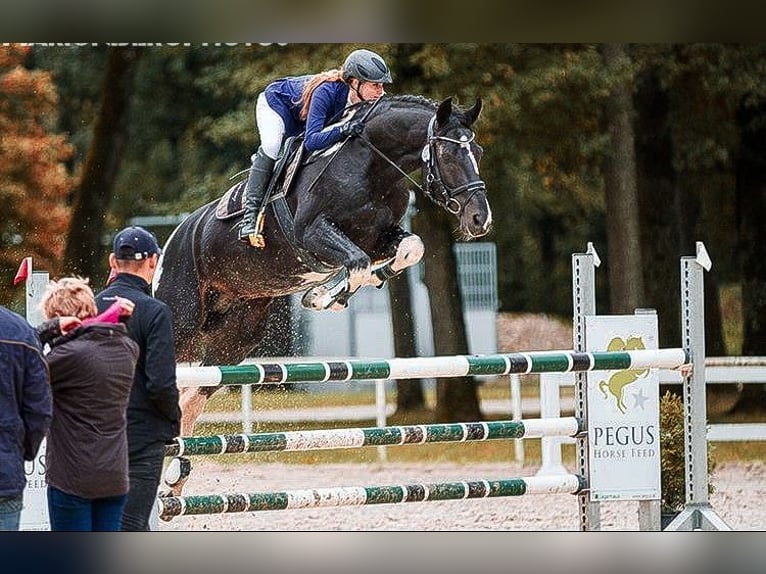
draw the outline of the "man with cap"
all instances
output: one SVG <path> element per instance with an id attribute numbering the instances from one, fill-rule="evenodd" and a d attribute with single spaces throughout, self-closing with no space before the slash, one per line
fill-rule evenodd
<path id="1" fill-rule="evenodd" d="M 122 531 L 150 531 L 149 520 L 155 504 L 165 456 L 165 445 L 180 433 L 180 417 L 179 396 L 176 384 L 174 337 L 171 310 L 165 303 L 151 296 L 151 285 L 161 251 L 154 235 L 141 227 L 133 226 L 122 230 L 115 236 L 109 262 L 113 280 L 97 297 L 98 312 L 106 310 L 118 296 L 133 300 L 135 308 L 127 324 L 128 334 L 139 344 L 140 350 L 127 411 L 130 488 L 122 520 Z"/>

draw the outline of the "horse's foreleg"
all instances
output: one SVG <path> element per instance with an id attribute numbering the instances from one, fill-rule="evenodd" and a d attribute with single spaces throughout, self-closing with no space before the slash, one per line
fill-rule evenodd
<path id="1" fill-rule="evenodd" d="M 408 268 L 420 262 L 424 254 L 424 245 L 419 236 L 413 234 L 409 234 L 402 239 L 398 244 L 395 256 L 384 264 L 374 267 L 370 280 L 370 284 L 379 288 L 387 280 L 399 274 Z"/>

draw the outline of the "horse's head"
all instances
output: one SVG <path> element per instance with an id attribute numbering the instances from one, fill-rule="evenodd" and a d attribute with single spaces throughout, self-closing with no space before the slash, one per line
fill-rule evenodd
<path id="1" fill-rule="evenodd" d="M 479 115 L 483 104 L 479 98 L 471 109 L 462 110 L 452 104 L 452 98 L 447 98 L 439 105 L 435 115 L 429 124 L 427 141 L 422 153 L 423 188 L 428 197 L 449 212 L 458 217 L 463 238 L 472 239 L 486 235 L 490 230 L 492 222 L 492 213 L 488 202 L 485 183 L 480 179 L 479 166 L 483 150 L 474 140 L 475 136 L 472 127 Z"/>

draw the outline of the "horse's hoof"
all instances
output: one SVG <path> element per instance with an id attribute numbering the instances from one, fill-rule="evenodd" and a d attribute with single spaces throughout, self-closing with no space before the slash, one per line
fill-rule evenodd
<path id="1" fill-rule="evenodd" d="M 329 310 L 334 311 L 340 311 L 344 310 L 348 307 L 348 303 L 346 302 L 334 301 L 328 308 Z"/>
<path id="2" fill-rule="evenodd" d="M 187 457 L 173 457 L 166 468 L 164 479 L 165 484 L 170 487 L 177 486 L 189 476 L 192 467 L 191 462 Z"/>
<path id="3" fill-rule="evenodd" d="M 303 296 L 301 300 L 301 303 L 304 308 L 317 311 L 322 310 L 321 301 L 321 296 L 325 294 L 326 291 L 320 292 L 320 288 L 314 288 L 307 291 Z"/>
<path id="4" fill-rule="evenodd" d="M 301 300 L 302 306 L 307 309 L 320 311 L 333 308 L 334 302 L 339 301 L 343 304 L 343 309 L 348 305 L 344 302 L 348 300 L 348 283 L 342 275 L 339 280 L 316 286 L 306 291 Z"/>

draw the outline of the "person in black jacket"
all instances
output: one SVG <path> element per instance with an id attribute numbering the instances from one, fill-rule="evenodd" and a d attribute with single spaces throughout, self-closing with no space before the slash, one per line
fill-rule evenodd
<path id="1" fill-rule="evenodd" d="M 157 266 L 160 249 L 155 237 L 145 229 L 133 226 L 122 230 L 115 236 L 109 262 L 113 277 L 110 284 L 96 296 L 99 311 L 103 313 L 119 296 L 134 301 L 135 309 L 127 324 L 128 333 L 139 345 L 140 351 L 127 410 L 130 488 L 122 520 L 122 531 L 150 531 L 149 519 L 155 503 L 161 478 L 166 444 L 179 435 L 181 414 L 177 387 L 173 324 L 171 310 L 165 303 L 151 296 L 151 283 Z"/>
<path id="2" fill-rule="evenodd" d="M 23 462 L 34 460 L 51 422 L 52 414 L 52 400 L 49 382 L 49 373 L 40 342 L 35 331 L 24 318 L 0 305 L 0 530 L 19 530 L 26 478 Z"/>

